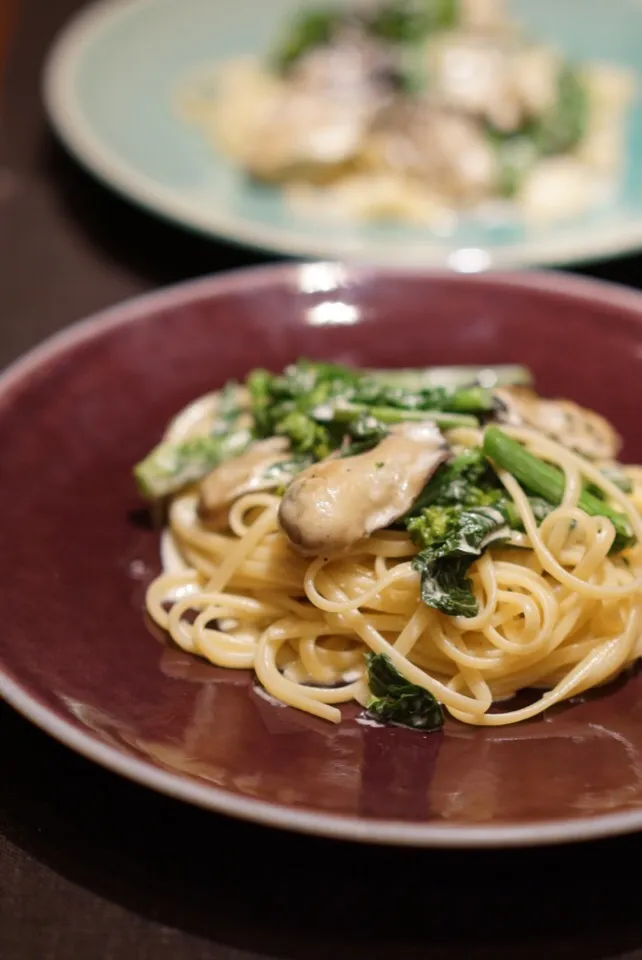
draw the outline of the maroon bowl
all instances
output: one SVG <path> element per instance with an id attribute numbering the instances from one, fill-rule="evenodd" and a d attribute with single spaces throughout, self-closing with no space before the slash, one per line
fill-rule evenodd
<path id="1" fill-rule="evenodd" d="M 541 392 L 566 395 L 607 415 L 625 437 L 625 459 L 641 462 L 642 296 L 601 283 L 554 274 L 461 276 L 311 264 L 260 268 L 193 282 L 119 306 L 54 338 L 11 368 L 0 380 L 0 420 L 4 545 L 0 560 L 0 691 L 10 704 L 59 740 L 112 770 L 164 792 L 217 811 L 291 829 L 364 841 L 431 846 L 491 846 L 559 842 L 626 832 L 642 828 L 642 679 L 635 675 L 579 703 L 564 705 L 533 721 L 509 728 L 483 730 L 448 722 L 442 735 L 358 725 L 350 709 L 339 727 L 271 704 L 256 694 L 250 673 L 220 670 L 172 648 L 146 625 L 143 612 L 144 588 L 159 567 L 159 540 L 135 491 L 130 467 L 156 442 L 168 418 L 192 398 L 258 365 L 279 368 L 300 355 L 375 366 L 522 362 L 533 368 Z"/>

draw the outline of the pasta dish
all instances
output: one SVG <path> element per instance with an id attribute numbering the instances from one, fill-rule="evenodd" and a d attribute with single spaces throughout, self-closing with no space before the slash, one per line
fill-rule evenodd
<path id="1" fill-rule="evenodd" d="M 253 179 L 283 188 L 287 202 L 303 216 L 415 222 L 447 235 L 463 213 L 472 211 L 499 223 L 517 214 L 531 222 L 570 217 L 607 198 L 619 175 L 624 153 L 625 121 L 634 86 L 629 72 L 605 63 L 572 63 L 554 47 L 537 41 L 508 17 L 501 0 L 364 0 L 357 4 L 306 9 L 285 26 L 278 45 L 262 57 L 238 57 L 181 81 L 177 110 L 207 141 Z"/>
<path id="2" fill-rule="evenodd" d="M 642 602 L 642 468 L 619 464 L 620 437 L 602 416 L 571 401 L 545 399 L 536 394 L 529 371 L 519 366 L 363 370 L 303 359 L 276 374 L 257 368 L 245 379 L 194 400 L 172 420 L 160 442 L 134 469 L 143 496 L 166 505 L 167 522 L 162 541 L 163 572 L 147 588 L 147 612 L 178 646 L 221 667 L 253 670 L 266 696 L 333 722 L 341 721 L 340 705 L 355 700 L 372 720 L 427 730 L 440 728 L 446 713 L 463 723 L 492 726 L 516 723 L 611 680 L 633 663 L 640 653 Z M 525 702 L 508 702 L 525 690 Z"/>

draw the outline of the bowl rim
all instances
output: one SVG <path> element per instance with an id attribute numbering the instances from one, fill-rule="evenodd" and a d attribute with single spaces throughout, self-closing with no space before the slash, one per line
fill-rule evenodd
<path id="1" fill-rule="evenodd" d="M 184 774 L 170 773 L 141 758 L 106 743 L 47 706 L 11 675 L 11 669 L 0 662 L 0 696 L 16 711 L 64 745 L 110 771 L 169 796 L 221 814 L 294 832 L 367 843 L 401 846 L 445 848 L 483 848 L 522 847 L 576 842 L 630 833 L 642 829 L 642 809 L 543 822 L 506 824 L 501 826 L 459 826 L 372 819 L 294 809 L 286 805 L 242 797 L 214 785 L 203 783 Z M 43 366 L 67 354 L 82 343 L 171 306 L 250 289 L 259 289 L 290 281 L 295 291 L 300 272 L 310 265 L 285 263 L 252 266 L 190 280 L 143 294 L 99 312 L 56 333 L 20 357 L 0 373 L 0 408 L 12 391 Z M 422 277 L 428 284 L 433 280 L 543 291 L 576 300 L 585 300 L 622 310 L 642 325 L 642 294 L 613 283 L 554 271 L 532 271 L 484 274 L 469 278 L 458 278 L 449 271 L 410 271 L 392 267 L 384 269 L 324 262 L 314 265 L 323 268 L 341 268 L 348 282 L 363 282 L 382 273 L 398 279 Z"/>
<path id="2" fill-rule="evenodd" d="M 76 73 L 87 46 L 104 30 L 159 0 L 94 0 L 71 17 L 58 33 L 46 57 L 41 77 L 42 99 L 51 125 L 73 156 L 102 183 L 147 211 L 210 238 L 218 237 L 252 249 L 314 259 L 343 258 L 357 259 L 383 266 L 412 263 L 417 269 L 446 267 L 461 273 L 530 266 L 553 266 L 621 255 L 642 246 L 642 216 L 632 220 L 588 228 L 581 222 L 559 233 L 544 229 L 541 238 L 507 244 L 464 247 L 430 236 L 418 242 L 381 241 L 375 243 L 360 239 L 349 233 L 324 240 L 323 230 L 309 234 L 290 226 L 274 226 L 206 204 L 192 202 L 178 191 L 155 180 L 132 165 L 95 132 L 91 122 L 85 115 L 76 96 Z"/>

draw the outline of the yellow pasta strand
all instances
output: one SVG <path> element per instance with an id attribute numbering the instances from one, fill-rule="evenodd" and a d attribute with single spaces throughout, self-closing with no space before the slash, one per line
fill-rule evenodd
<path id="1" fill-rule="evenodd" d="M 148 588 L 146 602 L 149 615 L 181 648 L 223 667 L 254 670 L 265 690 L 279 701 L 333 722 L 341 720 L 340 703 L 368 701 L 364 652 L 385 653 L 407 679 L 431 692 L 460 723 L 490 726 L 512 724 L 535 716 L 551 706 L 610 680 L 641 654 L 642 594 L 642 467 L 626 467 L 634 488 L 628 497 L 592 464 L 534 431 L 507 427 L 507 431 L 537 455 L 557 465 L 566 475 L 564 502 L 538 526 L 525 493 L 511 475 L 500 472 L 500 478 L 519 513 L 526 533 L 513 535 L 512 545 L 489 549 L 470 569 L 479 610 L 473 618 L 449 617 L 425 606 L 419 598 L 419 578 L 410 563 L 417 550 L 405 532 L 382 531 L 360 542 L 341 558 L 305 558 L 296 554 L 278 526 L 278 496 L 250 493 L 233 503 L 226 528 L 210 531 L 198 519 L 194 492 L 179 494 L 170 506 L 168 534 L 173 560 Z M 599 486 L 607 500 L 628 516 L 639 543 L 619 556 L 608 554 L 615 533 L 608 519 L 588 516 L 576 506 L 585 481 Z M 498 712 L 490 709 L 525 688 L 540 689 L 541 695 L 528 706 Z M 450 442 L 470 447 L 483 441 L 481 430 L 453 430 Z"/>

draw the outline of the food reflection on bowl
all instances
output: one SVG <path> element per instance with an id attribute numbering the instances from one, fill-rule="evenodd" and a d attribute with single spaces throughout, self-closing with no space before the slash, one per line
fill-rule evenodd
<path id="1" fill-rule="evenodd" d="M 606 442 L 616 463 L 642 463 L 638 397 L 642 351 L 642 304 L 638 294 L 560 274 L 459 276 L 362 267 L 291 264 L 207 279 L 139 300 L 56 339 L 16 367 L 0 385 L 0 426 L 6 441 L 2 484 L 12 507 L 4 519 L 9 551 L 0 585 L 6 623 L 0 634 L 0 689 L 10 703 L 61 741 L 122 775 L 213 810 L 281 827 L 373 842 L 465 846 L 545 843 L 627 832 L 642 827 L 641 673 L 626 669 L 616 681 L 583 693 L 505 727 L 481 726 L 450 716 L 435 732 L 378 725 L 354 703 L 342 703 L 338 723 L 267 700 L 251 670 L 228 670 L 171 645 L 165 630 L 151 636 L 145 618 L 145 592 L 160 570 L 160 530 L 140 521 L 141 501 L 130 472 L 191 402 L 258 368 L 278 374 L 301 357 L 332 360 L 359 370 L 478 369 L 527 363 L 539 392 L 530 411 L 553 411 L 544 398 L 571 397 L 574 428 L 597 424 L 591 409 L 608 421 L 605 431 L 574 429 L 571 442 L 582 445 L 584 459 Z M 630 494 L 603 484 L 598 513 L 599 569 L 612 572 L 630 594 L 635 567 L 622 562 L 634 545 L 612 551 L 620 512 L 640 510 L 640 472 L 632 469 Z M 458 692 L 483 721 L 502 722 L 517 704 L 501 703 L 489 710 L 466 690 Z M 578 512 L 563 532 L 574 540 L 562 563 L 581 562 L 583 518 Z M 495 415 L 499 411 L 485 381 L 465 397 Z M 584 638 L 624 654 L 619 666 L 636 650 L 601 633 Z M 601 601 L 604 630 L 617 629 L 622 596 L 611 604 Z M 532 604 L 527 617 L 514 616 L 513 642 L 534 623 Z M 505 423 L 480 424 L 475 430 L 524 430 Z M 395 637 L 391 621 L 376 621 L 387 643 Z M 442 625 L 447 615 L 430 608 L 423 615 Z M 317 319 L 350 315 L 351 323 L 317 323 Z M 571 436 L 566 435 L 563 458 L 570 457 Z M 415 578 L 415 610 L 422 603 Z M 591 617 L 576 622 L 582 631 Z"/>
<path id="2" fill-rule="evenodd" d="M 396 728 L 383 728 L 351 721 L 338 729 L 289 709 L 278 710 L 255 695 L 249 677 L 242 679 L 248 695 L 240 697 L 221 670 L 219 678 L 197 681 L 201 687 L 187 714 L 170 701 L 148 718 L 148 732 L 133 738 L 121 727 L 115 735 L 168 771 L 183 773 L 234 790 L 244 796 L 265 799 L 298 807 L 316 807 L 323 795 L 326 812 L 341 811 L 375 819 L 435 821 L 480 824 L 523 819 L 547 819 L 552 804 L 562 817 L 639 806 L 642 801 L 642 759 L 636 744 L 640 714 L 631 695 L 629 715 L 605 702 L 599 724 L 592 720 L 590 703 L 576 707 L 575 718 L 566 717 L 563 728 L 546 722 L 516 728 L 475 732 L 452 727 L 443 733 L 419 735 Z M 84 722 L 114 741 L 113 717 L 74 705 Z M 525 746 L 529 752 L 528 766 L 521 761 Z M 518 779 L 513 775 L 517 765 L 521 771 Z M 577 790 L 578 777 L 583 783 L 582 791 Z M 174 664 L 174 650 L 167 653 Z"/>
<path id="3" fill-rule="evenodd" d="M 254 178 L 283 187 L 293 211 L 304 216 L 417 222 L 445 235 L 455 228 L 459 214 L 470 212 L 495 223 L 520 217 L 531 223 L 568 218 L 608 198 L 620 175 L 625 152 L 625 120 L 635 84 L 631 72 L 606 63 L 570 62 L 556 47 L 533 38 L 508 16 L 501 0 L 379 0 L 367 3 L 307 10 L 284 26 L 280 45 L 262 58 L 236 58 L 214 71 L 200 69 L 181 84 L 178 105 L 181 116 L 200 130 L 208 141 Z"/>
<path id="4" fill-rule="evenodd" d="M 167 506 L 167 526 L 160 540 L 163 572 L 148 585 L 145 603 L 149 617 L 178 647 L 221 668 L 254 671 L 266 697 L 332 723 L 342 722 L 341 706 L 357 701 L 376 720 L 423 731 L 440 729 L 446 716 L 470 725 L 497 726 L 524 722 L 623 673 L 639 656 L 642 615 L 642 534 L 640 469 L 620 462 L 621 437 L 605 417 L 570 400 L 537 395 L 529 369 L 519 365 L 370 369 L 302 359 L 275 373 L 259 368 L 193 400 L 173 417 L 159 441 L 134 469 L 140 492 L 154 505 Z M 529 687 L 542 693 L 519 707 L 509 701 Z"/>

